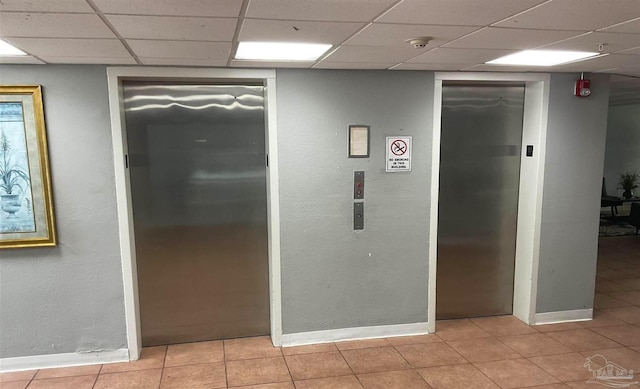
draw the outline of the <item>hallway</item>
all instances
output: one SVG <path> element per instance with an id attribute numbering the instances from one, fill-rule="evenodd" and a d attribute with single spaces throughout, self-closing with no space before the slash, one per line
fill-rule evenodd
<path id="1" fill-rule="evenodd" d="M 287 348 L 273 348 L 268 337 L 250 338 L 144 348 L 141 361 L 0 374 L 0 389 L 71 388 L 75 389 L 170 388 L 321 389 L 385 389 L 432 388 L 436 389 L 471 388 L 592 388 L 598 386 L 586 383 L 594 375 L 584 365 L 588 357 L 600 354 L 609 361 L 636 373 L 634 380 L 624 382 L 640 381 L 640 371 L 640 236 L 600 239 L 594 321 L 537 326 L 528 326 L 509 316 L 437 322 L 437 334 L 418 336 L 335 343 Z M 600 367 L 595 357 L 591 369 Z"/>

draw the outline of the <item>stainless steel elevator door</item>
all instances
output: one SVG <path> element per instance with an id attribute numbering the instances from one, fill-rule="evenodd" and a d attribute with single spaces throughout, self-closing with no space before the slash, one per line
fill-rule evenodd
<path id="1" fill-rule="evenodd" d="M 442 99 L 441 145 L 436 295 L 436 318 L 443 319 L 511 314 L 512 310 L 519 180 L 524 102 L 524 85 L 517 85 L 444 83 Z"/>
<path id="2" fill-rule="evenodd" d="M 182 83 L 132 82 L 123 85 L 130 178 L 134 223 L 142 338 L 145 346 L 260 335 L 269 334 L 269 303 L 266 189 L 264 87 L 251 85 L 198 85 Z"/>

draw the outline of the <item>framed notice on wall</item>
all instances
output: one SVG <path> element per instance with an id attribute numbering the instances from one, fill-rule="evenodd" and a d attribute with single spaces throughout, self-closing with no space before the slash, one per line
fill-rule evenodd
<path id="1" fill-rule="evenodd" d="M 412 147 L 412 136 L 390 136 L 386 138 L 386 172 L 411 172 Z"/>
<path id="2" fill-rule="evenodd" d="M 370 132 L 370 127 L 365 125 L 349 125 L 349 158 L 369 158 Z"/>
<path id="3" fill-rule="evenodd" d="M 56 241 L 47 145 L 41 89 L 40 85 L 0 85 L 0 248 L 11 248 L 45 246 L 55 246 Z"/>

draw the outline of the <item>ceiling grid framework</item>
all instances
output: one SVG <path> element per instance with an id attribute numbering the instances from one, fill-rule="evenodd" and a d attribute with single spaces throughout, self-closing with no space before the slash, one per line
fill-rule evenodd
<path id="1" fill-rule="evenodd" d="M 471 71 L 530 71 L 605 72 L 640 77 L 640 0 L 253 0 L 0 0 L 0 38 L 29 54 L 22 57 L 0 57 L 0 63 L 37 64 L 50 63 L 232 67 L 366 69 Z M 234 56 L 239 41 L 265 41 L 327 43 L 333 47 L 318 60 L 303 62 L 271 62 L 236 60 Z M 583 61 L 551 67 L 486 65 L 486 61 L 526 49 L 597 51 L 600 44 L 605 55 Z M 416 50 L 405 41 L 420 36 L 433 37 L 427 46 Z"/>

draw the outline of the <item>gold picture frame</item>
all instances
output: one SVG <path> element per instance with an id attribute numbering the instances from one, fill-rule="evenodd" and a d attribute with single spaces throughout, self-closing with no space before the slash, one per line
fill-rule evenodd
<path id="1" fill-rule="evenodd" d="M 42 89 L 40 85 L 0 85 L 0 248 L 14 248 L 56 246 L 56 239 L 49 162 L 42 96 Z"/>

